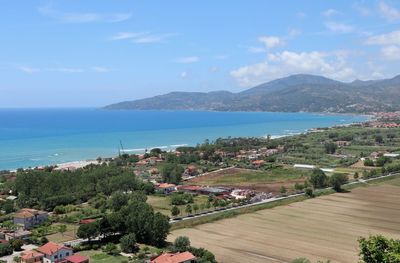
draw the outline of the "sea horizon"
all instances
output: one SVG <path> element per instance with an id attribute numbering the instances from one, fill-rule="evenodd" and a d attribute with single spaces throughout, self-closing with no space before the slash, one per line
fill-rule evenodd
<path id="1" fill-rule="evenodd" d="M 343 125 L 367 120 L 369 116 L 352 114 L 311 113 L 301 112 L 294 113 L 280 112 L 233 112 L 164 110 L 158 111 L 153 110 L 147 111 L 128 110 L 118 111 L 91 107 L 89 108 L 36 108 L 0 109 L 0 170 L 13 170 L 19 168 L 24 168 L 59 164 L 84 160 L 92 160 L 98 157 L 116 157 L 121 147 L 128 153 L 143 153 L 146 149 L 159 148 L 166 150 L 172 150 L 179 146 L 193 146 L 203 142 L 207 139 L 211 141 L 219 138 L 230 137 L 261 137 L 269 135 L 274 137 L 298 134 L 314 128 L 330 127 L 336 125 Z"/>

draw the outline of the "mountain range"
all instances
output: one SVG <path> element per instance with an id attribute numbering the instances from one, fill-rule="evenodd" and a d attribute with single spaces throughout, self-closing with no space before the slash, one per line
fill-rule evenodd
<path id="1" fill-rule="evenodd" d="M 222 111 L 243 111 L 306 112 L 364 113 L 379 111 L 387 111 L 400 110 L 400 75 L 390 79 L 362 81 L 358 80 L 348 83 L 334 80 L 321 76 L 301 74 L 297 74 L 271 81 L 237 93 L 227 91 L 201 92 L 175 92 L 144 99 L 121 102 L 106 106 L 105 109 L 126 110 L 199 110 Z"/>

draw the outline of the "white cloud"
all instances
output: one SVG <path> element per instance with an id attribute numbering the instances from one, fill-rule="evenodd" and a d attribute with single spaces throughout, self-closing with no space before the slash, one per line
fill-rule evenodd
<path id="1" fill-rule="evenodd" d="M 296 17 L 299 19 L 303 19 L 307 17 L 307 14 L 301 11 L 296 13 Z"/>
<path id="2" fill-rule="evenodd" d="M 184 72 L 181 72 L 180 76 L 182 79 L 186 79 L 188 76 L 188 72 L 186 71 L 182 71 Z"/>
<path id="3" fill-rule="evenodd" d="M 329 21 L 325 23 L 326 28 L 332 32 L 337 33 L 349 33 L 355 30 L 353 26 L 342 23 L 331 21 Z"/>
<path id="4" fill-rule="evenodd" d="M 215 73 L 219 71 L 219 67 L 215 66 L 212 67 L 208 70 L 213 73 Z"/>
<path id="5" fill-rule="evenodd" d="M 293 38 L 301 34 L 302 33 L 301 30 L 294 28 L 290 28 L 288 31 L 288 38 Z"/>
<path id="6" fill-rule="evenodd" d="M 264 47 L 250 46 L 249 48 L 248 46 L 248 51 L 251 53 L 262 53 L 266 52 L 266 49 Z"/>
<path id="7" fill-rule="evenodd" d="M 400 60 L 400 46 L 393 45 L 389 45 L 382 48 L 381 51 L 382 55 L 388 60 Z"/>
<path id="8" fill-rule="evenodd" d="M 329 53 L 316 51 L 310 52 L 301 52 L 299 53 L 288 51 L 268 54 L 267 59 L 263 62 L 245 66 L 232 71 L 230 74 L 241 86 L 250 87 L 274 79 L 287 76 L 293 74 L 303 73 L 310 74 L 319 74 L 339 80 L 350 80 L 355 78 L 356 74 L 352 68 L 346 63 L 345 57 L 346 55 L 342 52 L 338 53 L 334 52 Z"/>
<path id="9" fill-rule="evenodd" d="M 78 68 L 71 68 L 65 67 L 61 67 L 59 68 L 53 68 L 45 69 L 48 71 L 64 73 L 81 73 L 85 71 L 84 69 Z"/>
<path id="10" fill-rule="evenodd" d="M 372 13 L 372 11 L 368 8 L 364 6 L 363 6 L 359 3 L 357 3 L 353 5 L 353 8 L 362 16 L 370 16 Z"/>
<path id="11" fill-rule="evenodd" d="M 280 38 L 275 36 L 261 36 L 258 38 L 258 42 L 259 41 L 265 45 L 267 49 L 278 47 L 284 45 L 284 41 Z"/>
<path id="12" fill-rule="evenodd" d="M 92 67 L 92 71 L 99 73 L 105 73 L 113 71 L 109 68 L 98 66 L 94 66 L 96 67 Z"/>
<path id="13" fill-rule="evenodd" d="M 190 56 L 186 57 L 182 57 L 175 59 L 175 62 L 185 64 L 195 63 L 199 61 L 200 59 L 199 57 L 195 56 Z"/>
<path id="14" fill-rule="evenodd" d="M 65 23 L 79 23 L 102 22 L 106 22 L 113 23 L 125 21 L 131 18 L 132 14 L 130 13 L 94 13 L 90 12 L 82 13 L 62 12 L 57 10 L 52 7 L 52 4 L 48 4 L 38 8 L 39 13 L 44 16 L 52 18 L 60 22 Z"/>
<path id="15" fill-rule="evenodd" d="M 396 31 L 393 31 L 389 33 L 371 36 L 367 39 L 365 43 L 371 45 L 400 45 L 400 30 Z"/>
<path id="16" fill-rule="evenodd" d="M 386 3 L 387 2 L 381 1 L 379 4 L 379 10 L 382 16 L 386 19 L 390 21 L 400 20 L 400 11 L 394 7 L 391 6 Z"/>
<path id="17" fill-rule="evenodd" d="M 228 55 L 218 55 L 214 57 L 219 60 L 224 60 L 228 58 Z"/>
<path id="18" fill-rule="evenodd" d="M 334 9 L 329 9 L 325 10 L 323 13 L 322 11 L 322 15 L 326 17 L 331 17 L 339 14 L 341 13 Z"/>
<path id="19" fill-rule="evenodd" d="M 157 43 L 161 42 L 170 37 L 175 35 L 177 34 L 153 34 L 150 32 L 120 32 L 110 37 L 110 40 L 131 40 L 132 42 L 140 44 Z"/>
<path id="20" fill-rule="evenodd" d="M 35 73 L 40 72 L 40 69 L 36 68 L 29 67 L 25 66 L 20 66 L 22 67 L 17 68 L 21 71 L 26 73 L 31 74 Z"/>

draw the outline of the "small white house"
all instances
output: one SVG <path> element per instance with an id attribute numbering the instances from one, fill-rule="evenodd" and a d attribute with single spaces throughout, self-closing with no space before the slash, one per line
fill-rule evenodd
<path id="1" fill-rule="evenodd" d="M 386 153 L 382 156 L 386 157 L 395 158 L 399 156 L 400 154 L 394 153 Z"/>
<path id="2" fill-rule="evenodd" d="M 294 164 L 294 168 L 305 169 L 315 169 L 316 167 L 315 165 L 299 164 Z"/>

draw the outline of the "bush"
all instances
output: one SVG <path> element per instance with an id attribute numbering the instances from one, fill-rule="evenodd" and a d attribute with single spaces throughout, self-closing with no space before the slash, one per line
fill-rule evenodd
<path id="1" fill-rule="evenodd" d="M 174 245 L 175 250 L 179 252 L 183 252 L 188 250 L 190 246 L 190 241 L 188 237 L 184 236 L 180 236 L 176 238 L 173 245 Z"/>
<path id="2" fill-rule="evenodd" d="M 136 238 L 135 234 L 131 233 L 124 236 L 120 239 L 120 242 L 121 250 L 126 253 L 133 253 L 137 251 Z"/>
<path id="3" fill-rule="evenodd" d="M 13 250 L 17 251 L 21 251 L 22 249 L 23 244 L 24 246 L 24 242 L 20 239 L 14 239 L 11 243 L 11 244 L 13 248 Z"/>
<path id="4" fill-rule="evenodd" d="M 348 176 L 344 174 L 335 173 L 329 178 L 330 184 L 335 191 L 339 192 L 342 190 L 341 187 L 342 185 L 347 183 L 348 181 Z"/>
<path id="5" fill-rule="evenodd" d="M 115 256 L 119 254 L 121 252 L 117 247 L 116 245 L 112 243 L 109 243 L 105 245 L 102 250 L 103 250 L 103 252 L 108 254 L 111 255 Z"/>

